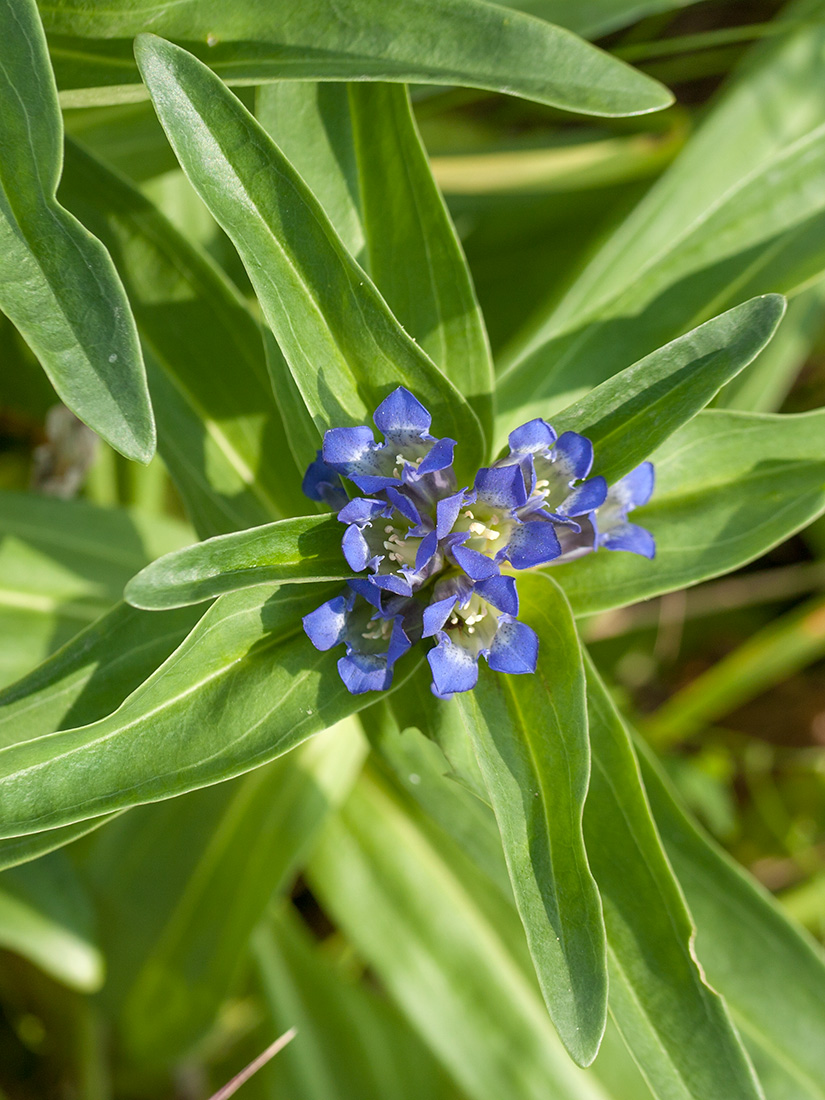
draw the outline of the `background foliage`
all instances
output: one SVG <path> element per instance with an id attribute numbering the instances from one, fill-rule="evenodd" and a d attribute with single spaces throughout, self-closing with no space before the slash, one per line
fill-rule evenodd
<path id="1" fill-rule="evenodd" d="M 825 740 L 825 292 L 825 8 L 820 1 L 527 0 L 495 6 L 476 0 L 282 0 L 278 3 L 0 0 L 0 1097 L 206 1100 L 280 1033 L 295 1025 L 299 1036 L 240 1093 L 252 1097 L 496 1100 L 825 1100 L 825 841 L 822 745 Z M 652 455 L 658 487 L 639 518 L 657 537 L 656 561 L 605 552 L 518 578 L 523 616 L 542 641 L 535 677 L 483 674 L 475 692 L 442 704 L 412 655 L 399 664 L 392 693 L 352 697 L 302 632 L 299 618 L 335 593 L 346 575 L 337 523 L 300 493 L 301 476 L 327 427 L 361 423 L 396 384 L 408 386 L 434 413 L 434 430 L 460 440 L 461 478 L 496 456 L 514 426 L 536 415 L 594 439 L 598 473 L 613 481 Z"/>

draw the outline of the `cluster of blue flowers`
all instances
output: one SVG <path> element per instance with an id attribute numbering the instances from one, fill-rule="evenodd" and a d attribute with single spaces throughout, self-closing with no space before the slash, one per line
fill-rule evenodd
<path id="1" fill-rule="evenodd" d="M 518 596 L 514 577 L 504 567 L 520 570 L 571 560 L 601 548 L 626 550 L 652 558 L 656 549 L 651 534 L 626 519 L 632 509 L 647 502 L 653 490 L 653 466 L 645 462 L 609 489 L 603 477 L 588 478 L 594 459 L 591 441 L 575 432 L 556 433 L 543 419 L 534 419 L 509 434 L 509 452 L 490 467 L 479 469 L 472 489 L 458 488 L 452 465 L 455 441 L 430 435 L 431 415 L 412 394 L 400 386 L 377 407 L 373 421 L 385 439 L 377 444 L 369 426 L 327 430 L 322 449 L 305 474 L 303 490 L 311 499 L 326 502 L 345 526 L 341 549 L 350 568 L 363 576 L 348 581 L 345 591 L 303 618 L 305 632 L 319 651 L 345 644 L 346 654 L 337 662 L 340 676 L 352 694 L 388 688 L 396 661 L 421 638 L 435 641 L 428 653 L 435 694 L 443 699 L 476 686 L 479 656 L 494 670 L 510 673 L 535 672 L 539 641 L 531 628 L 518 620 Z M 349 498 L 343 486 L 342 475 L 364 495 Z"/>

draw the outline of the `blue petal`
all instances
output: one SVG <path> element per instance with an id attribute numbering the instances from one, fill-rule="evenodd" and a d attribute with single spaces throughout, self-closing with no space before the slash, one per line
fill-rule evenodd
<path id="1" fill-rule="evenodd" d="M 438 539 L 444 538 L 452 529 L 457 519 L 465 498 L 464 489 L 437 501 L 436 508 L 436 528 Z"/>
<path id="2" fill-rule="evenodd" d="M 654 468 L 651 462 L 644 462 L 637 467 L 618 482 L 611 490 L 611 494 L 615 496 L 627 512 L 648 502 L 653 492 L 655 480 Z"/>
<path id="3" fill-rule="evenodd" d="M 454 595 L 432 603 L 423 610 L 423 630 L 422 637 L 431 637 L 440 631 L 458 601 L 458 597 Z"/>
<path id="4" fill-rule="evenodd" d="M 344 639 L 348 613 L 353 601 L 342 595 L 335 597 L 302 618 L 304 631 L 317 650 L 325 651 L 341 643 Z"/>
<path id="5" fill-rule="evenodd" d="M 351 427 L 328 429 L 324 436 L 322 453 L 324 461 L 336 471 L 346 474 L 355 469 L 368 458 L 376 448 L 373 432 L 366 426 Z"/>
<path id="6" fill-rule="evenodd" d="M 349 588 L 379 610 L 383 612 L 382 601 L 382 591 L 373 584 L 371 578 L 352 578 L 346 582 Z"/>
<path id="7" fill-rule="evenodd" d="M 479 581 L 498 574 L 500 570 L 497 564 L 490 558 L 457 542 L 450 547 L 452 555 L 457 564 L 463 569 L 472 580 Z"/>
<path id="8" fill-rule="evenodd" d="M 368 498 L 356 497 L 351 500 L 340 511 L 337 518 L 342 522 L 348 524 L 354 524 L 360 527 L 369 523 L 380 515 L 390 515 L 391 511 L 386 502 Z"/>
<path id="9" fill-rule="evenodd" d="M 374 573 L 369 579 L 371 583 L 382 590 L 402 596 L 412 596 L 412 586 L 407 576 L 397 573 Z"/>
<path id="10" fill-rule="evenodd" d="M 411 522 L 417 526 L 421 524 L 421 516 L 415 504 L 400 490 L 394 487 L 390 487 L 386 489 L 387 497 L 398 511 Z"/>
<path id="11" fill-rule="evenodd" d="M 422 435 L 428 431 L 432 419 L 427 409 L 404 387 L 399 387 L 383 400 L 376 410 L 373 419 L 379 430 L 386 436 L 402 432 Z"/>
<path id="12" fill-rule="evenodd" d="M 599 540 L 600 544 L 609 550 L 623 550 L 638 554 L 652 560 L 655 555 L 655 541 L 651 533 L 642 527 L 631 523 L 623 523 L 602 534 Z"/>
<path id="13" fill-rule="evenodd" d="M 355 524 L 351 524 L 346 530 L 342 539 L 342 552 L 349 566 L 355 573 L 364 570 L 374 560 L 371 556 L 370 548 L 360 528 Z"/>
<path id="14" fill-rule="evenodd" d="M 523 506 L 527 499 L 524 476 L 520 466 L 516 464 L 502 467 L 483 468 L 478 471 L 474 485 L 477 499 L 489 507 L 504 510 L 512 510 Z"/>
<path id="15" fill-rule="evenodd" d="M 548 563 L 560 555 L 561 549 L 558 537 L 552 523 L 541 520 L 533 520 L 517 525 L 512 531 L 509 543 L 504 552 L 515 569 L 526 569 Z"/>
<path id="16" fill-rule="evenodd" d="M 538 650 L 538 638 L 534 631 L 524 623 L 514 621 L 500 622 L 487 659 L 489 667 L 496 671 L 513 674 L 533 673 L 536 669 Z"/>
<path id="17" fill-rule="evenodd" d="M 464 649 L 452 643 L 446 634 L 442 633 L 439 644 L 428 652 L 427 657 L 433 676 L 433 681 L 436 692 L 442 696 L 469 690 L 475 687 L 478 679 L 478 670 L 477 659 Z"/>
<path id="18" fill-rule="evenodd" d="M 437 441 L 417 468 L 416 477 L 439 471 L 448 467 L 452 464 L 456 441 L 445 436 Z"/>
<path id="19" fill-rule="evenodd" d="M 547 422 L 540 418 L 536 418 L 524 424 L 509 434 L 509 444 L 512 454 L 523 454 L 546 450 L 554 443 L 557 437 L 556 432 Z"/>
<path id="20" fill-rule="evenodd" d="M 359 694 L 376 690 L 384 690 L 390 685 L 392 678 L 392 670 L 387 667 L 386 656 L 353 652 L 339 659 L 337 666 L 340 677 L 351 694 Z"/>
<path id="21" fill-rule="evenodd" d="M 586 481 L 575 489 L 565 500 L 560 507 L 564 514 L 572 516 L 584 515 L 597 509 L 604 503 L 607 495 L 607 483 L 603 477 L 597 476 Z"/>
<path id="22" fill-rule="evenodd" d="M 554 463 L 563 473 L 564 479 L 569 482 L 585 478 L 589 474 L 593 461 L 593 446 L 590 440 L 576 432 L 568 431 L 560 436 L 552 452 Z"/>
<path id="23" fill-rule="evenodd" d="M 515 579 L 509 576 L 499 575 L 477 582 L 473 589 L 485 600 L 504 613 L 515 616 L 518 612 L 519 602 Z"/>
<path id="24" fill-rule="evenodd" d="M 438 537 L 436 531 L 430 531 L 422 540 L 416 553 L 415 566 L 416 573 L 424 569 L 434 556 L 438 548 Z"/>
<path id="25" fill-rule="evenodd" d="M 401 617 L 397 616 L 394 621 L 387 652 L 387 667 L 391 670 L 398 659 L 411 648 L 411 642 L 404 629 L 403 629 Z"/>
<path id="26" fill-rule="evenodd" d="M 309 499 L 326 503 L 328 507 L 335 511 L 346 505 L 348 498 L 337 472 L 332 469 L 323 459 L 321 450 L 317 450 L 316 458 L 308 467 L 302 481 L 302 491 Z"/>

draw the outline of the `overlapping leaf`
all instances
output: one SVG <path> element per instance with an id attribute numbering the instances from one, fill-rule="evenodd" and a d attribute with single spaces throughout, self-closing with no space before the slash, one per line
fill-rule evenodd
<path id="1" fill-rule="evenodd" d="M 156 404 L 160 451 L 200 534 L 206 536 L 255 525 L 308 509 L 300 490 L 300 474 L 283 442 L 283 424 L 271 394 L 259 330 L 244 300 L 211 259 L 192 242 L 185 239 L 145 197 L 70 140 L 60 198 L 110 247 L 134 308 Z"/>
<path id="2" fill-rule="evenodd" d="M 334 592 L 323 586 L 261 587 L 222 597 L 205 615 L 178 650 L 111 715 L 89 724 L 0 749 L 0 836 L 11 837 L 51 829 L 146 802 L 163 799 L 238 775 L 277 757 L 319 731 L 363 707 L 370 699 L 348 694 L 337 674 L 334 654 L 316 652 L 301 630 L 301 617 Z"/>
<path id="3" fill-rule="evenodd" d="M 56 201 L 55 194 L 61 171 L 63 130 L 56 89 L 35 0 L 4 0 L 0 6 L 0 145 L 4 149 L 0 164 L 0 307 L 17 327 L 45 369 L 60 397 L 73 411 L 125 456 L 147 463 L 155 450 L 155 431 L 142 358 L 128 301 L 106 249 Z"/>
<path id="4" fill-rule="evenodd" d="M 574 430 L 585 434 L 595 445 L 595 471 L 612 483 L 649 456 L 653 450 L 709 403 L 721 387 L 751 362 L 771 338 L 785 311 L 784 299 L 777 295 L 768 295 L 742 304 L 697 328 L 613 376 L 553 419 L 558 431 Z"/>
<path id="5" fill-rule="evenodd" d="M 364 79 L 475 86 L 506 92 L 569 110 L 600 115 L 634 114 L 664 108 L 671 100 L 666 88 L 556 26 L 475 0 L 454 0 L 389 7 L 379 0 L 283 0 L 277 5 L 228 7 L 219 0 L 186 0 L 159 10 L 152 0 L 112 0 L 103 8 L 90 8 L 77 0 L 59 0 L 43 9 L 60 88 L 79 90 L 70 103 L 116 102 L 133 97 L 138 81 L 131 54 L 132 39 L 149 27 L 157 33 L 192 46 L 227 80 L 250 83 L 281 79 L 326 80 Z"/>
<path id="6" fill-rule="evenodd" d="M 484 443 L 480 425 L 464 399 L 399 325 L 366 275 L 345 249 L 316 199 L 268 136 L 215 75 L 186 51 L 153 36 L 143 35 L 135 48 L 157 111 L 186 173 L 210 210 L 238 247 L 266 317 L 320 433 L 330 427 L 367 422 L 382 398 L 399 383 L 408 387 L 430 410 L 441 432 L 462 441 L 462 463 L 467 470 L 483 461 Z"/>
<path id="7" fill-rule="evenodd" d="M 492 367 L 484 324 L 456 234 L 435 183 L 413 119 L 406 90 L 396 85 L 361 83 L 341 85 L 282 82 L 260 88 L 255 114 L 321 202 L 348 249 L 369 274 L 401 324 L 463 394 L 478 415 L 488 439 L 491 431 L 492 397 Z"/>
<path id="8" fill-rule="evenodd" d="M 584 674 L 575 626 L 567 602 L 555 585 L 545 585 L 541 602 L 533 601 L 530 620 L 541 636 L 536 674 L 517 678 L 482 672 L 478 688 L 458 700 L 498 822 L 512 886 L 548 1009 L 571 1056 L 581 1065 L 590 1065 L 597 1052 L 605 1027 L 607 1004 L 606 950 L 600 900 L 587 862 L 582 831 L 582 815 L 590 768 Z"/>
<path id="9" fill-rule="evenodd" d="M 153 610 L 186 606 L 226 593 L 266 583 L 311 582 L 345 579 L 350 574 L 341 550 L 341 527 L 333 517 L 315 516 L 285 520 L 240 532 L 219 536 L 164 556 L 143 569 L 126 585 L 125 598 L 135 607 Z"/>

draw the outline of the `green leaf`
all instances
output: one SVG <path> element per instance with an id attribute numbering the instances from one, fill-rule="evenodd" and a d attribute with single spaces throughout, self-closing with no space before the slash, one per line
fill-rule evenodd
<path id="1" fill-rule="evenodd" d="M 572 430 L 585 434 L 595 445 L 594 473 L 604 476 L 612 484 L 651 454 L 653 450 L 709 403 L 722 386 L 752 361 L 771 338 L 784 314 L 786 304 L 780 295 L 769 295 L 746 302 L 710 321 L 613 376 L 553 419 L 558 432 Z"/>
<path id="2" fill-rule="evenodd" d="M 697 0 L 504 0 L 503 6 L 514 8 L 568 28 L 589 38 L 596 38 L 651 15 L 689 6 Z"/>
<path id="3" fill-rule="evenodd" d="M 56 201 L 55 194 L 61 171 L 63 133 L 56 88 L 35 0 L 1 0 L 0 11 L 0 92 L 4 104 L 0 117 L 0 145 L 5 149 L 0 164 L 0 307 L 19 330 L 42 365 L 62 400 L 116 449 L 131 459 L 147 463 L 155 451 L 155 431 L 145 374 L 134 323 L 125 294 L 106 249 Z"/>
<path id="4" fill-rule="evenodd" d="M 178 1058 L 209 1029 L 248 957 L 248 940 L 273 897 L 289 890 L 326 817 L 346 796 L 360 769 L 367 748 L 356 722 L 349 718 L 279 760 L 233 782 L 134 811 L 100 835 L 86 851 L 81 862 L 106 915 L 101 941 L 110 967 L 104 1001 L 115 1017 L 125 1053 L 135 1064 L 162 1066 Z"/>
<path id="5" fill-rule="evenodd" d="M 71 866 L 65 858 L 55 854 L 45 856 L 35 863 L 5 871 L 0 878 L 0 946 L 24 956 L 58 981 L 84 992 L 93 992 L 101 987 L 104 977 L 104 960 L 92 931 L 93 915 L 89 900 Z"/>
<path id="6" fill-rule="evenodd" d="M 593 257 L 562 301 L 539 311 L 501 359 L 504 382 L 498 395 L 500 440 L 518 421 L 523 403 L 538 400 L 547 416 L 625 366 L 737 301 L 768 291 L 795 292 L 825 270 L 825 216 L 822 205 L 825 138 L 823 105 L 808 93 L 820 67 L 825 30 L 816 18 L 817 4 L 806 2 L 788 9 L 789 31 L 762 46 L 666 174 Z M 764 111 L 764 102 L 773 104 L 770 119 Z"/>
<path id="7" fill-rule="evenodd" d="M 492 364 L 484 324 L 457 236 L 434 179 L 403 87 L 386 84 L 355 83 L 348 86 L 302 82 L 281 82 L 258 89 L 256 116 L 318 198 L 350 252 L 368 273 L 401 324 L 467 399 L 479 417 L 488 439 L 491 431 Z"/>
<path id="8" fill-rule="evenodd" d="M 383 397 L 395 386 L 403 383 L 432 411 L 436 431 L 461 441 L 465 469 L 483 462 L 484 444 L 480 425 L 464 399 L 398 324 L 368 277 L 347 252 L 314 196 L 255 120 L 211 71 L 185 51 L 152 35 L 142 35 L 135 49 L 161 121 L 191 182 L 241 253 L 264 312 L 318 429 L 365 422 Z"/>
<path id="9" fill-rule="evenodd" d="M 571 1056 L 579 1065 L 589 1065 L 595 1057 L 604 1031 L 607 1008 L 606 942 L 598 891 L 589 870 L 582 832 L 582 815 L 590 768 L 584 674 L 575 626 L 567 602 L 559 589 L 539 581 L 542 599 L 531 606 L 530 621 L 542 637 L 536 674 L 517 678 L 483 670 L 476 689 L 457 698 L 497 818 L 515 896 L 547 1007 Z"/>
<path id="10" fill-rule="evenodd" d="M 340 813 L 326 826 L 307 872 L 314 893 L 374 971 L 393 998 L 470 1100 L 546 1100 L 550 1087 L 554 1100 L 607 1100 L 608 1095 L 592 1072 L 578 1069 L 567 1056 L 542 1002 L 517 914 L 458 849 L 448 834 L 434 828 L 417 814 L 414 805 L 367 770 Z"/>
<path id="11" fill-rule="evenodd" d="M 588 853 L 603 901 L 609 948 L 611 1013 L 656 1097 L 713 1100 L 720 1097 L 759 1100 L 760 1089 L 720 996 L 705 982 L 692 948 L 693 926 L 680 889 L 663 852 L 640 781 L 638 766 L 625 728 L 594 668 L 587 664 L 587 701 L 590 720 L 593 767 L 584 820 Z"/>
<path id="12" fill-rule="evenodd" d="M 819 277 L 825 269 L 825 127 L 821 127 L 777 156 L 713 207 L 663 254 L 651 257 L 626 288 L 576 324 L 555 333 L 515 362 L 499 377 L 500 435 L 515 418 L 533 415 L 537 409 L 549 414 L 609 377 L 624 365 L 737 301 L 768 290 L 789 293 Z"/>
<path id="13" fill-rule="evenodd" d="M 651 754 L 640 744 L 640 762 L 650 802 L 670 860 L 684 890 L 696 923 L 696 949 L 709 982 L 724 996 L 759 1073 L 768 1100 L 822 1100 L 825 1095 L 825 1050 L 819 1040 L 825 1025 L 825 962 L 820 945 L 815 943 L 784 914 L 773 898 L 710 840 L 682 810 Z"/>
<path id="14" fill-rule="evenodd" d="M 810 86 L 820 70 L 825 28 L 819 18 L 818 0 L 799 0 L 784 7 L 775 24 L 784 31 L 751 50 L 669 169 L 595 253 L 557 309 L 543 320 L 552 328 L 571 325 L 591 311 L 595 304 L 605 302 L 622 292 L 652 257 L 665 255 L 730 192 L 736 190 L 746 178 L 758 172 L 792 144 L 825 123 L 825 103 L 810 94 Z M 773 104 L 769 114 L 763 109 L 766 102 Z"/>
<path id="15" fill-rule="evenodd" d="M 190 535 L 189 529 L 179 522 L 130 511 L 101 509 L 82 501 L 65 501 L 35 494 L 0 492 L 0 686 L 12 682 L 27 672 L 120 599 L 121 590 L 131 574 L 155 555 L 184 544 Z"/>
<path id="16" fill-rule="evenodd" d="M 776 335 L 750 366 L 725 386 L 714 402 L 715 407 L 754 412 L 778 412 L 801 370 L 807 361 L 825 324 L 825 283 L 819 283 L 798 294 L 789 304 L 787 313 Z"/>
<path id="17" fill-rule="evenodd" d="M 629 553 L 602 550 L 571 563 L 550 568 L 553 576 L 565 590 L 576 614 L 588 614 L 629 604 L 727 572 L 757 558 L 825 511 L 825 411 L 781 416 L 717 411 L 705 411 L 676 433 L 652 455 L 658 481 L 650 504 L 633 512 L 632 519 L 651 530 L 657 542 L 656 557 L 652 562 Z"/>
<path id="18" fill-rule="evenodd" d="M 159 10 L 152 0 L 110 0 L 105 8 L 80 8 L 74 0 L 64 0 L 43 9 L 61 89 L 100 89 L 100 93 L 71 96 L 69 103 L 112 102 L 134 97 L 134 89 L 115 87 L 138 82 L 130 52 L 132 39 L 150 25 L 156 33 L 191 45 L 227 80 L 255 84 L 278 79 L 373 80 L 466 85 L 505 92 L 570 110 L 607 116 L 642 113 L 665 107 L 673 100 L 664 87 L 558 27 L 475 0 L 454 0 L 390 7 L 377 0 L 283 0 L 276 6 L 229 8 L 218 0 L 192 0 Z"/>
<path id="19" fill-rule="evenodd" d="M 335 653 L 318 653 L 302 632 L 300 618 L 336 591 L 323 586 L 259 587 L 219 598 L 179 648 L 111 715 L 90 724 L 0 749 L 0 837 L 17 836 L 65 825 L 143 803 L 163 799 L 235 776 L 278 757 L 309 737 L 368 704 L 369 697 L 350 695 L 338 676 Z"/>
<path id="20" fill-rule="evenodd" d="M 120 603 L 95 622 L 77 634 L 55 654 L 24 677 L 0 692 L 0 745 L 11 745 L 38 737 L 67 726 L 89 724 L 112 713 L 134 689 L 146 680 L 184 639 L 202 613 L 189 608 L 160 613 L 144 613 Z"/>
<path id="21" fill-rule="evenodd" d="M 302 1041 L 287 1048 L 264 1072 L 270 1095 L 300 1096 L 302 1100 L 450 1100 L 455 1097 L 455 1086 L 391 1003 L 365 983 L 355 983 L 330 959 L 291 907 L 285 904 L 253 936 L 253 949 L 275 1035 L 295 1025 Z"/>
<path id="22" fill-rule="evenodd" d="M 300 474 L 283 446 L 284 427 L 272 395 L 258 326 L 238 291 L 207 255 L 183 237 L 143 195 L 69 140 L 60 198 L 104 240 L 114 256 L 135 312 L 155 400 L 161 454 L 186 503 L 199 534 L 205 536 L 252 526 L 307 509 L 300 490 Z"/>
<path id="23" fill-rule="evenodd" d="M 113 819 L 116 815 L 108 815 L 89 821 L 12 839 L 0 841 L 0 872 L 34 861 L 69 844 L 94 831 Z"/>
<path id="24" fill-rule="evenodd" d="M 359 172 L 359 181 L 368 261 L 365 267 L 406 331 L 410 333 L 475 410 L 489 440 L 492 427 L 492 364 L 484 324 L 457 236 L 434 179 L 413 118 L 406 89 L 395 85 L 355 83 L 348 87 Z"/>
<path id="25" fill-rule="evenodd" d="M 270 582 L 313 582 L 344 579 L 351 575 L 341 550 L 341 525 L 330 515 L 289 519 L 240 532 L 222 535 L 168 554 L 147 566 L 128 583 L 125 590 L 125 599 L 135 607 L 154 610 L 186 606 L 226 593 Z"/>

